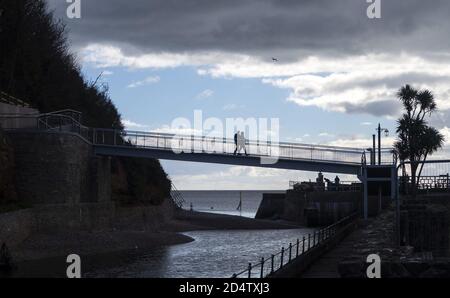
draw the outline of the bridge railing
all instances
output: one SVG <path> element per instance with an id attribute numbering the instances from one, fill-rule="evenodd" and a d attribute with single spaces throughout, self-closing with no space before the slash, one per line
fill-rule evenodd
<path id="1" fill-rule="evenodd" d="M 334 182 L 329 183 L 325 182 L 323 184 L 319 184 L 315 182 L 297 181 L 289 181 L 289 188 L 292 189 L 307 189 L 305 190 L 312 189 L 322 191 L 352 191 L 350 192 L 358 191 L 362 191 L 363 187 L 361 181 L 342 181 L 338 184 L 332 183 Z"/>
<path id="2" fill-rule="evenodd" d="M 233 139 L 227 138 L 192 135 L 179 135 L 163 133 L 132 131 L 119 131 L 107 129 L 93 129 L 93 137 L 92 142 L 98 145 L 121 146 L 132 146 L 140 148 L 151 148 L 156 149 L 171 150 L 177 153 L 197 153 L 226 154 L 230 155 L 234 154 L 236 147 Z M 355 164 L 361 164 L 364 151 L 363 149 L 320 145 L 314 145 L 293 143 L 252 140 L 246 140 L 246 150 L 249 155 L 261 157 L 277 157 L 294 160 L 297 159 L 318 161 L 337 162 Z M 244 154 L 244 149 L 239 153 Z"/>
<path id="3" fill-rule="evenodd" d="M 176 206 L 182 209 L 183 205 L 185 202 L 185 201 L 182 194 L 181 193 L 176 187 L 172 181 L 171 186 L 171 197 Z"/>
<path id="4" fill-rule="evenodd" d="M 178 135 L 165 133 L 92 128 L 85 127 L 81 123 L 81 113 L 71 110 L 64 110 L 59 112 L 36 115 L 16 115 L 0 116 L 0 122 L 4 128 L 11 129 L 36 128 L 42 130 L 71 132 L 76 133 L 95 145 L 122 146 L 133 146 L 139 148 L 146 148 L 166 150 L 171 150 L 177 153 L 201 153 L 234 155 L 236 147 L 233 139 L 220 137 L 192 135 Z M 273 142 L 266 140 L 246 140 L 246 150 L 249 155 L 259 157 L 268 157 L 295 160 L 303 160 L 360 165 L 366 163 L 366 149 L 333 146 L 280 142 Z M 382 149 L 382 163 L 395 163 L 391 149 Z M 239 153 L 244 154 L 244 149 Z"/>
<path id="5" fill-rule="evenodd" d="M 314 250 L 324 243 L 331 239 L 350 223 L 357 219 L 360 213 L 356 212 L 345 217 L 333 224 L 312 233 L 308 233 L 308 236 L 303 236 L 302 239 L 297 239 L 295 243 L 290 243 L 286 246 L 283 246 L 279 252 L 268 257 L 261 257 L 260 261 L 256 263 L 249 263 L 245 269 L 232 275 L 232 278 L 261 278 L 268 277 L 298 258 L 307 258 L 309 254 L 308 253 Z"/>
<path id="6" fill-rule="evenodd" d="M 78 120 L 80 116 L 76 111 L 64 110 L 64 114 L 56 114 L 52 113 L 24 115 L 10 114 L 0 114 L 0 123 L 4 129 L 11 130 L 33 129 L 58 132 L 70 132 L 79 134 L 84 137 L 88 138 L 90 128 L 83 126 Z"/>

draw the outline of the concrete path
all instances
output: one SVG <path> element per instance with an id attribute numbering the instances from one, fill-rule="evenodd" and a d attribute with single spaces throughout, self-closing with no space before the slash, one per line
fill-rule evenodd
<path id="1" fill-rule="evenodd" d="M 396 253 L 392 246 L 393 242 L 393 231 L 394 213 L 393 208 L 385 211 L 376 217 L 368 220 L 359 222 L 359 227 L 342 240 L 337 246 L 326 253 L 319 259 L 315 262 L 299 277 L 304 278 L 340 278 L 338 271 L 338 264 L 345 259 L 352 258 L 364 259 L 369 253 L 376 253 L 387 259 L 392 255 Z"/>
<path id="2" fill-rule="evenodd" d="M 302 274 L 301 278 L 339 278 L 340 276 L 338 272 L 338 265 L 341 260 L 350 253 L 353 247 L 355 235 L 358 231 L 354 231 L 338 244 L 335 248 L 330 251 L 326 253 L 318 260 L 314 263 Z"/>

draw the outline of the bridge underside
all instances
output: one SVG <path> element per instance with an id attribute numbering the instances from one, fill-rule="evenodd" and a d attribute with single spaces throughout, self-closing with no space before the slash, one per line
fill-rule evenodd
<path id="1" fill-rule="evenodd" d="M 361 171 L 361 164 L 342 163 L 311 160 L 303 160 L 297 159 L 293 160 L 287 159 L 280 159 L 275 163 L 267 164 L 261 163 L 261 158 L 257 156 L 231 155 L 204 153 L 183 153 L 177 154 L 171 150 L 128 147 L 122 147 L 103 145 L 94 145 L 94 153 L 98 155 L 109 156 L 116 156 L 142 158 L 152 158 L 164 160 L 172 160 L 194 162 L 222 164 L 271 168 L 318 172 L 346 174 L 355 175 L 359 175 Z"/>

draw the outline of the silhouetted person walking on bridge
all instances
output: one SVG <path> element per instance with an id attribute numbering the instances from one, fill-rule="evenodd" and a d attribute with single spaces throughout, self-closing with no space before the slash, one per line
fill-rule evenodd
<path id="1" fill-rule="evenodd" d="M 238 139 L 239 131 L 234 134 L 234 138 L 235 148 L 234 155 L 236 155 L 238 150 Z"/>
<path id="2" fill-rule="evenodd" d="M 239 133 L 238 134 L 237 139 L 238 143 L 237 147 L 238 153 L 240 156 L 240 152 L 243 148 L 245 155 L 248 155 L 246 149 L 246 142 L 244 133 L 243 131 Z"/>

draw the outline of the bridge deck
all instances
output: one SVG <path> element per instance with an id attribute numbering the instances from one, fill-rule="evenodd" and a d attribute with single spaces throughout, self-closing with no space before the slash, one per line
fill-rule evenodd
<path id="1" fill-rule="evenodd" d="M 366 149 L 296 143 L 274 142 L 267 140 L 245 140 L 245 146 L 248 156 L 241 150 L 242 155 L 234 155 L 236 147 L 233 139 L 212 136 L 180 135 L 152 132 L 90 128 L 83 126 L 79 123 L 81 116 L 69 110 L 55 113 L 21 116 L 14 115 L 0 118 L 2 126 L 12 131 L 23 128 L 56 133 L 70 132 L 78 134 L 93 145 L 95 153 L 99 155 L 136 157 L 224 164 L 311 171 L 318 171 L 359 175 L 366 158 Z M 392 153 L 388 150 L 383 150 L 383 162 L 392 164 Z"/>

